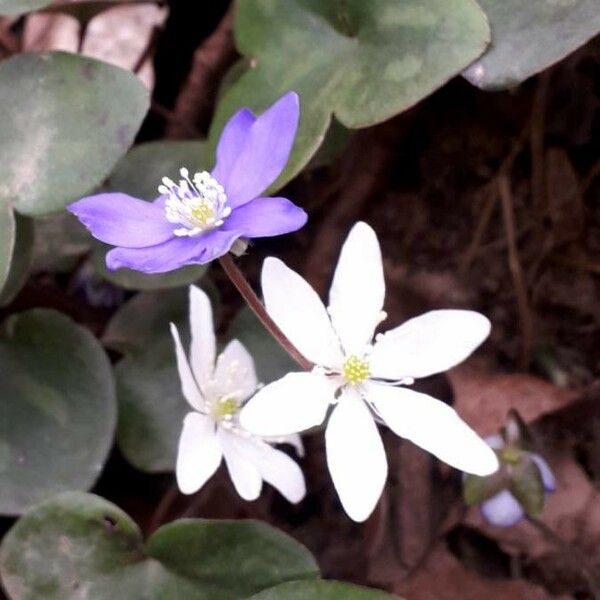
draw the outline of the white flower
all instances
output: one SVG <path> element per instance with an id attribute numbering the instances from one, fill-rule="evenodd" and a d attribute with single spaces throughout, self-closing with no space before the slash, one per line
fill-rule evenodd
<path id="1" fill-rule="evenodd" d="M 291 373 L 260 390 L 241 412 L 240 421 L 246 429 L 262 435 L 283 435 L 307 429 L 323 422 L 330 406 L 334 405 L 325 432 L 328 467 L 343 506 L 352 520 L 363 521 L 371 514 L 382 492 L 387 475 L 387 461 L 376 422 L 383 422 L 398 435 L 410 440 L 454 467 L 470 473 L 487 476 L 499 467 L 493 451 L 448 405 L 425 394 L 393 385 L 413 383 L 413 379 L 444 371 L 464 360 L 489 335 L 490 323 L 482 314 L 463 310 L 441 310 L 428 312 L 372 340 L 375 328 L 387 316 L 382 312 L 385 290 L 381 253 L 375 232 L 366 223 L 358 223 L 351 231 L 343 247 L 331 287 L 328 310 L 307 282 L 278 259 L 266 258 L 262 274 L 262 290 L 268 313 L 300 352 L 317 366 L 309 373 Z"/>
<path id="2" fill-rule="evenodd" d="M 194 410 L 186 415 L 179 443 L 176 470 L 177 483 L 182 493 L 191 494 L 199 490 L 218 468 L 223 457 L 236 490 L 244 500 L 255 500 L 260 494 L 263 480 L 275 487 L 291 502 L 299 502 L 305 495 L 304 477 L 298 465 L 284 453 L 272 447 L 268 442 L 287 442 L 298 446 L 300 438 L 291 436 L 274 440 L 267 440 L 248 433 L 239 425 L 238 414 L 244 401 L 254 393 L 258 385 L 252 358 L 242 344 L 236 340 L 231 341 L 215 361 L 216 347 L 211 305 L 207 295 L 197 287 L 190 286 L 190 311 L 191 345 L 189 363 L 183 349 L 177 328 L 171 324 L 183 394 Z"/>

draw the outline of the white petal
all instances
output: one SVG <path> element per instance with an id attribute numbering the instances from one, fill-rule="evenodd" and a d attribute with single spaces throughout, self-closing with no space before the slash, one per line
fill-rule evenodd
<path id="1" fill-rule="evenodd" d="M 222 453 L 215 431 L 215 423 L 207 417 L 195 412 L 191 412 L 184 419 L 183 428 L 180 439 L 176 467 L 176 476 L 179 488 L 183 494 L 191 494 L 199 490 L 217 469 L 221 461 Z"/>
<path id="2" fill-rule="evenodd" d="M 550 467 L 546 461 L 543 457 L 535 453 L 530 453 L 531 459 L 535 462 L 539 469 L 543 484 L 546 492 L 552 492 L 556 491 L 557 486 L 555 477 Z"/>
<path id="3" fill-rule="evenodd" d="M 182 392 L 184 396 L 192 407 L 200 411 L 205 411 L 205 405 L 204 400 L 193 375 L 187 358 L 184 351 L 178 331 L 175 325 L 171 322 L 170 327 L 175 344 L 178 371 L 180 376 Z"/>
<path id="4" fill-rule="evenodd" d="M 333 482 L 345 511 L 354 520 L 360 522 L 365 520 L 373 511 L 381 495 L 387 476 L 387 462 L 381 438 L 371 414 L 365 403 L 354 390 L 346 389 L 330 417 L 326 432 L 326 449 L 328 466 Z"/>
<path id="5" fill-rule="evenodd" d="M 466 359 L 489 335 L 491 324 L 486 317 L 474 311 L 458 310 L 436 310 L 424 314 L 408 321 L 380 337 L 375 344 L 370 359 L 371 374 L 375 377 L 397 380 L 407 377 L 419 378 L 445 371 Z"/>
<path id="6" fill-rule="evenodd" d="M 494 434 L 484 438 L 484 440 L 492 449 L 497 450 L 504 448 L 505 444 L 504 438 L 499 434 Z"/>
<path id="7" fill-rule="evenodd" d="M 218 433 L 228 471 L 237 492 L 244 500 L 252 501 L 258 498 L 261 492 L 262 486 L 262 478 L 257 467 L 252 461 L 253 455 L 248 453 L 248 447 L 242 443 L 240 436 L 234 433 L 228 431 L 223 428 L 219 428 Z"/>
<path id="8" fill-rule="evenodd" d="M 214 374 L 215 384 L 219 389 L 219 396 L 224 396 L 230 394 L 234 396 L 240 400 L 244 400 L 253 394 L 258 384 L 253 359 L 242 343 L 237 340 L 232 340 L 218 357 L 216 368 Z"/>
<path id="9" fill-rule="evenodd" d="M 214 370 L 216 347 L 211 303 L 206 293 L 196 286 L 190 286 L 190 314 L 191 346 L 190 359 L 193 372 L 201 388 L 211 377 Z"/>
<path id="10" fill-rule="evenodd" d="M 240 417 L 240 423 L 243 428 L 252 433 L 262 436 L 283 436 L 305 430 L 322 423 L 325 417 L 329 405 L 334 397 L 335 387 L 325 376 L 312 373 L 291 373 L 266 386 L 258 391 L 241 410 Z"/>
<path id="11" fill-rule="evenodd" d="M 334 328 L 339 336 L 346 355 L 361 355 L 371 341 L 376 327 L 381 319 L 385 295 L 385 285 L 380 247 L 376 234 L 370 226 L 363 222 L 359 222 L 352 229 L 343 246 L 335 272 L 329 296 L 329 312 Z"/>
<path id="12" fill-rule="evenodd" d="M 327 311 L 314 289 L 299 275 L 289 268 L 281 261 L 269 256 L 264 262 L 262 273 L 262 290 L 267 311 L 286 336 L 307 359 L 318 365 L 337 368 L 342 362 L 342 356 L 338 338 L 334 332 Z"/>
<path id="13" fill-rule="evenodd" d="M 290 502 L 296 503 L 303 499 L 306 493 L 306 488 L 303 474 L 298 464 L 283 452 L 274 448 L 260 440 L 249 438 L 240 438 L 241 445 L 246 446 L 248 456 L 252 456 L 252 461 L 257 468 L 263 480 L 273 486 Z"/>
<path id="14" fill-rule="evenodd" d="M 495 472 L 499 466 L 496 454 L 459 416 L 451 407 L 433 397 L 405 388 L 372 383 L 366 385 L 366 398 L 373 403 L 377 411 L 388 426 L 398 435 L 411 441 L 453 467 L 469 473 L 485 476 Z"/>

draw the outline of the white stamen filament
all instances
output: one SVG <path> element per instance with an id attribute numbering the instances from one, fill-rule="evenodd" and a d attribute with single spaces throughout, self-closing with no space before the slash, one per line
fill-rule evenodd
<path id="1" fill-rule="evenodd" d="M 227 204 L 227 197 L 223 187 L 206 171 L 195 173 L 192 181 L 187 168 L 180 168 L 181 178 L 178 183 L 167 177 L 162 177 L 162 183 L 158 188 L 159 193 L 167 196 L 165 203 L 165 216 L 168 221 L 183 226 L 174 230 L 175 236 L 194 236 L 223 225 L 225 219 L 231 214 L 232 210 Z"/>

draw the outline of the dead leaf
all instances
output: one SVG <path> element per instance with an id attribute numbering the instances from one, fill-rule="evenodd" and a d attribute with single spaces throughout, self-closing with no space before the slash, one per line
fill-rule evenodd
<path id="1" fill-rule="evenodd" d="M 412 600 L 508 600 L 567 600 L 567 596 L 552 596 L 542 588 L 521 579 L 510 579 L 486 578 L 464 567 L 444 546 L 440 545 L 430 556 L 426 563 L 413 576 L 403 583 L 398 585 L 393 591 Z"/>
<path id="2" fill-rule="evenodd" d="M 560 388 L 539 378 L 525 374 L 495 374 L 484 359 L 477 358 L 466 361 L 447 373 L 454 391 L 454 406 L 458 413 L 481 435 L 486 436 L 497 432 L 504 424 L 510 408 L 515 408 L 526 422 L 530 422 L 542 415 L 564 407 L 576 398 L 577 392 Z"/>

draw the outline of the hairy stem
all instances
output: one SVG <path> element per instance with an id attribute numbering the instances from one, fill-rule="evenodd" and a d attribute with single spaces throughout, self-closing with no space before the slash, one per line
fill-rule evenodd
<path id="1" fill-rule="evenodd" d="M 313 366 L 311 362 L 307 360 L 289 340 L 268 314 L 265 308 L 243 274 L 239 269 L 230 255 L 220 257 L 219 261 L 224 271 L 245 301 L 266 329 L 285 351 L 305 370 L 311 370 Z"/>

